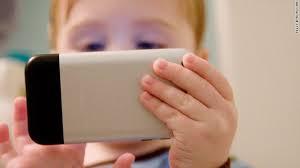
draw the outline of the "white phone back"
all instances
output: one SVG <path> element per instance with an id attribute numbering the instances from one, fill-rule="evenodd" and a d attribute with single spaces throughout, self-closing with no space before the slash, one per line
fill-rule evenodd
<path id="1" fill-rule="evenodd" d="M 161 49 L 157 50 L 143 50 L 121 51 L 68 54 L 59 54 L 60 68 L 61 90 L 63 121 L 63 130 L 65 143 L 89 142 L 93 141 L 132 140 L 164 139 L 170 137 L 170 133 L 163 123 L 157 119 L 143 107 L 139 100 L 139 96 L 141 92 L 140 79 L 146 74 L 153 74 L 152 63 L 158 58 L 163 58 L 175 63 L 181 64 L 182 58 L 187 52 L 185 49 Z"/>

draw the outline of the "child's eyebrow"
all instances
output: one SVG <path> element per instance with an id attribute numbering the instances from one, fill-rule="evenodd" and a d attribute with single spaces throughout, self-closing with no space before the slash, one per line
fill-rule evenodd
<path id="1" fill-rule="evenodd" d="M 156 18 L 148 18 L 146 19 L 142 19 L 135 21 L 135 24 L 138 25 L 155 25 L 169 28 L 174 29 L 177 27 L 173 24 L 165 20 Z"/>
<path id="2" fill-rule="evenodd" d="M 171 29 L 176 29 L 176 27 L 174 23 L 171 23 L 166 20 L 161 19 L 157 18 L 147 18 L 143 19 L 139 19 L 134 21 L 134 24 L 138 26 L 148 26 L 146 27 L 156 26 Z M 72 25 L 68 26 L 67 30 L 72 33 L 84 28 L 91 27 L 96 27 L 100 28 L 105 29 L 106 26 L 105 23 L 98 20 L 94 20 L 93 19 L 89 20 L 86 20 L 79 22 L 75 24 L 70 24 Z"/>
<path id="3" fill-rule="evenodd" d="M 85 20 L 80 22 L 79 22 L 75 24 L 72 24 L 68 26 L 67 31 L 72 32 L 70 33 L 77 32 L 79 30 L 81 30 L 88 27 L 92 27 L 105 28 L 105 24 L 98 21 L 92 20 Z"/>

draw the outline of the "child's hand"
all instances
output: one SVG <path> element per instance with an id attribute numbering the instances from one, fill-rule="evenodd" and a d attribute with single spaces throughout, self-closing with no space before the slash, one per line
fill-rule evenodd
<path id="1" fill-rule="evenodd" d="M 85 151 L 85 145 L 67 145 L 45 146 L 40 145 L 33 143 L 28 134 L 27 125 L 27 119 L 26 100 L 23 98 L 18 98 L 15 102 L 14 118 L 13 125 L 14 138 L 15 148 L 12 147 L 12 143 L 9 138 L 8 128 L 6 124 L 0 124 L 0 161 L 4 163 L 5 167 L 10 168 L 63 168 L 79 168 L 83 167 L 83 163 Z M 123 154 L 117 161 L 114 168 L 130 168 L 135 157 L 130 154 Z"/>
<path id="2" fill-rule="evenodd" d="M 234 100 L 232 90 L 227 80 L 214 68 L 206 61 L 189 53 L 183 59 L 184 67 L 180 65 L 168 62 L 162 59 L 155 61 L 153 65 L 153 69 L 158 76 L 173 83 L 176 87 L 156 79 L 150 76 L 145 76 L 142 80 L 142 87 L 145 92 L 142 93 L 141 98 L 143 105 L 165 124 L 173 132 L 172 143 L 169 156 L 170 164 L 172 168 L 216 168 L 222 166 L 228 158 L 231 145 L 237 126 L 237 112 L 234 104 Z"/>

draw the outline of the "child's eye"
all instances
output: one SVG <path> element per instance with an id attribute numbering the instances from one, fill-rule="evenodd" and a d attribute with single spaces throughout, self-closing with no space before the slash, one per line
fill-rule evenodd
<path id="1" fill-rule="evenodd" d="M 88 43 L 88 44 L 84 46 L 83 50 L 87 52 L 100 51 L 106 50 L 105 49 L 105 44 L 99 42 L 95 42 L 93 43 Z"/>
<path id="2" fill-rule="evenodd" d="M 141 41 L 136 44 L 136 49 L 156 49 L 163 48 L 163 45 L 162 45 L 158 43 L 143 41 Z"/>

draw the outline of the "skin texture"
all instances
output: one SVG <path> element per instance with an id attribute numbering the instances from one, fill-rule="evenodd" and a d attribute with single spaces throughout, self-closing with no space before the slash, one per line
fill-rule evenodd
<path id="1" fill-rule="evenodd" d="M 175 86 L 168 84 L 156 79 L 149 75 L 145 75 L 140 82 L 140 87 L 143 91 L 140 97 L 140 101 L 146 109 L 164 123 L 173 132 L 173 136 L 169 142 L 170 148 L 169 160 L 172 168 L 214 168 L 219 167 L 226 162 L 237 125 L 237 115 L 232 90 L 226 78 L 205 60 L 208 56 L 207 50 L 197 50 L 193 30 L 184 13 L 178 12 L 180 5 L 172 0 L 126 0 L 122 1 L 116 0 L 80 0 L 73 8 L 68 19 L 60 29 L 58 40 L 58 48 L 53 50 L 60 52 L 118 50 L 160 48 L 185 48 L 198 55 L 188 54 L 184 56 L 183 61 L 184 66 L 174 64 L 158 58 L 153 64 L 153 71 L 160 78 L 172 82 Z M 97 159 L 116 161 L 115 168 L 125 168 L 130 167 L 134 160 L 134 155 L 139 155 L 160 147 L 163 142 L 153 143 L 152 147 L 145 151 L 142 143 L 96 144 L 84 152 L 85 145 L 41 146 L 33 143 L 27 133 L 26 102 L 25 98 L 17 98 L 15 102 L 14 121 L 13 127 L 15 148 L 13 148 L 9 139 L 7 125 L 0 123 L 0 152 L 1 160 L 9 167 L 16 167 L 20 164 L 24 167 L 82 167 L 84 159 L 90 158 L 94 153 L 98 153 Z M 121 155 L 126 152 L 133 154 Z M 94 149 L 107 149 L 96 151 Z"/>

